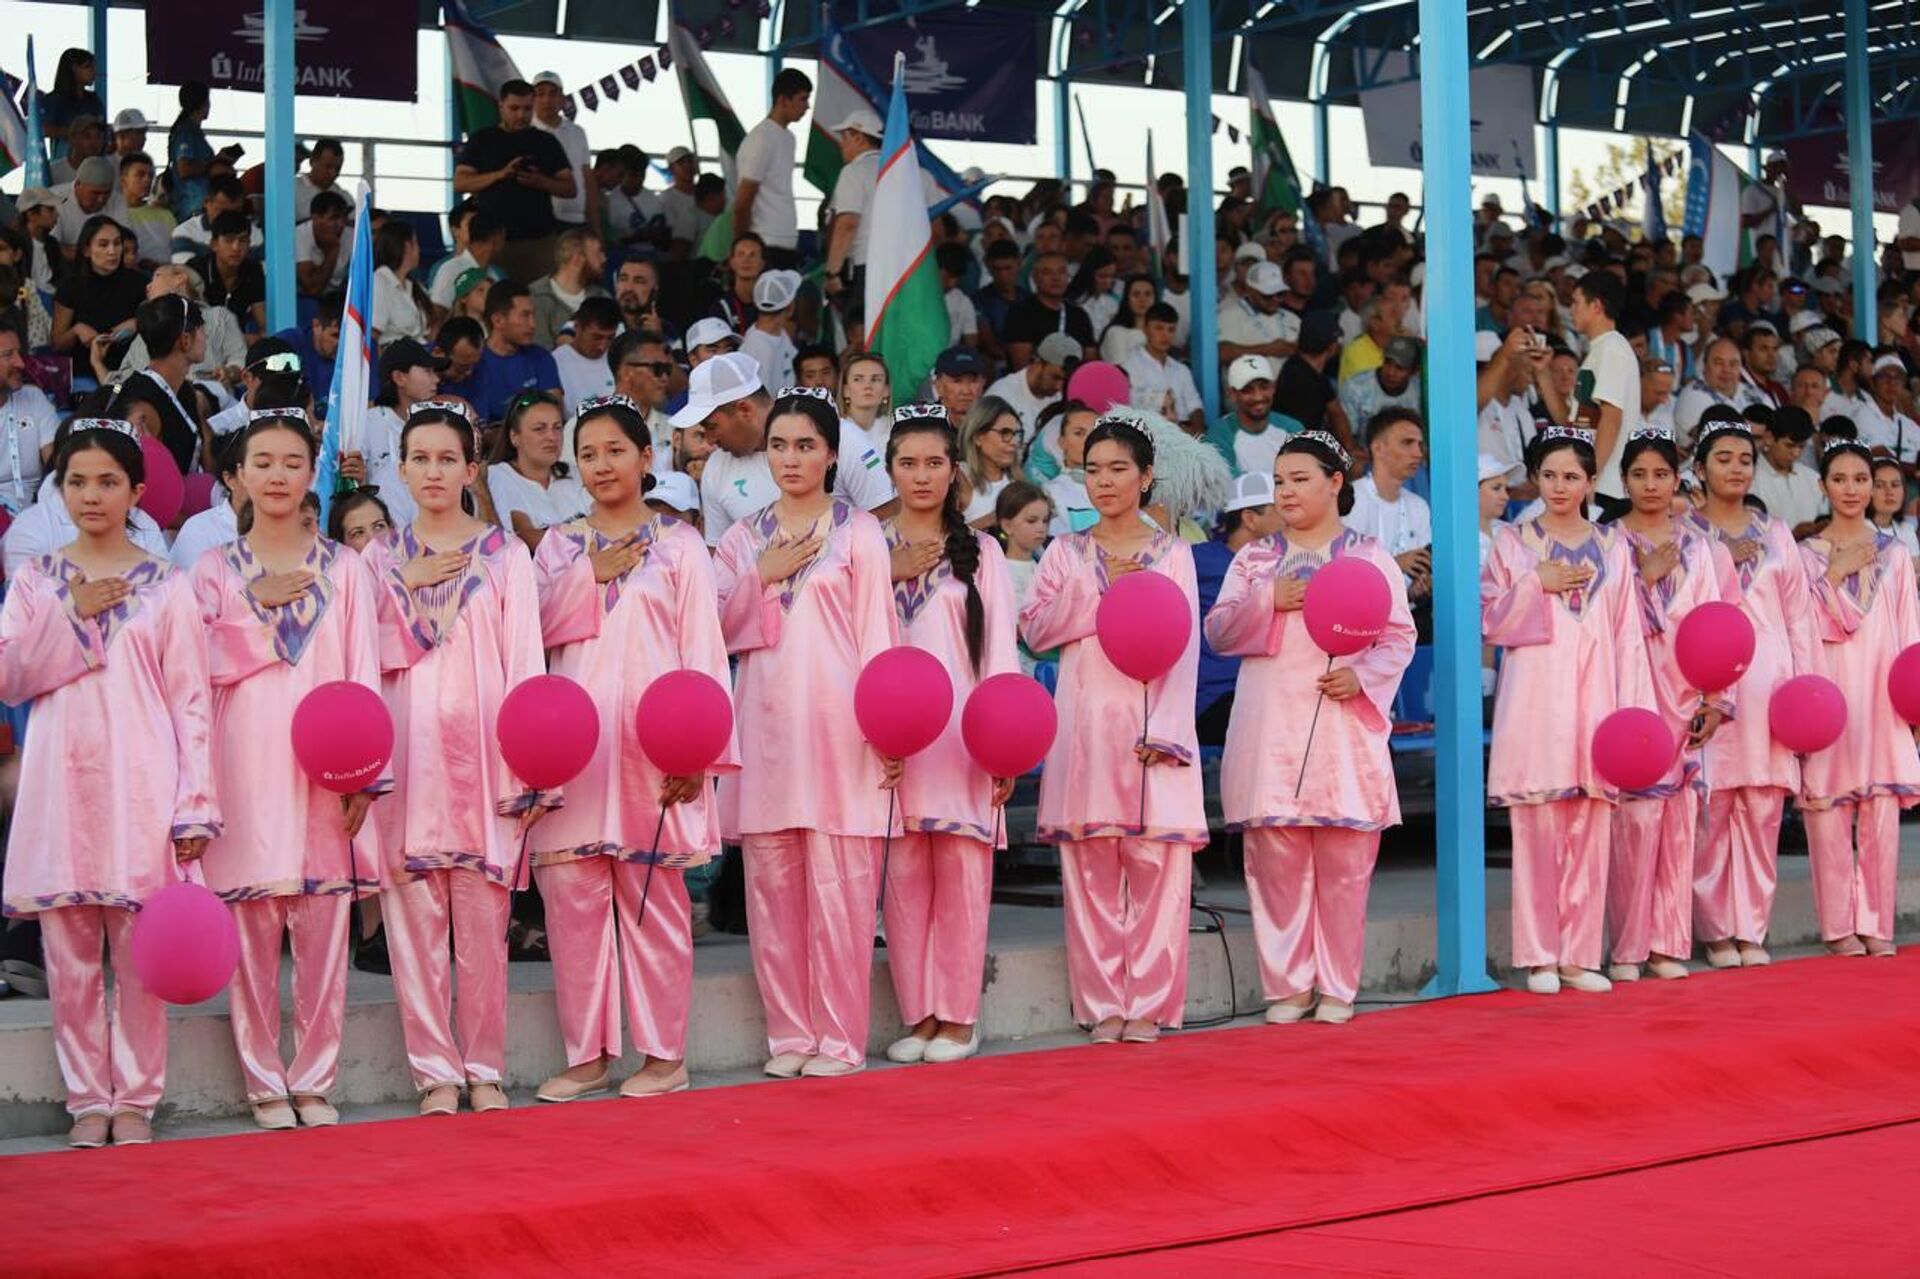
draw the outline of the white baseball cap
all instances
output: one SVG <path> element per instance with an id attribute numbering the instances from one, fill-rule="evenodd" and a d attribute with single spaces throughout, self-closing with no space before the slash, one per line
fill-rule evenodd
<path id="1" fill-rule="evenodd" d="M 670 167 L 683 159 L 694 157 L 694 152 L 685 146 L 677 146 L 669 150 L 663 162 Z"/>
<path id="2" fill-rule="evenodd" d="M 1477 457 L 1477 483 L 1483 483 L 1491 479 L 1508 475 L 1511 469 L 1509 464 L 1494 456 L 1486 453 L 1480 453 Z"/>
<path id="3" fill-rule="evenodd" d="M 646 494 L 646 502 L 661 505 L 681 513 L 691 513 L 700 509 L 700 499 L 697 486 L 691 476 L 678 471 L 653 476 L 655 484 Z"/>
<path id="4" fill-rule="evenodd" d="M 138 108 L 128 108 L 117 113 L 113 119 L 113 129 L 114 133 L 149 130 L 153 126 Z"/>
<path id="5" fill-rule="evenodd" d="M 765 272 L 756 280 L 753 291 L 753 297 L 756 307 L 763 312 L 779 312 L 791 306 L 803 282 L 799 273 L 789 270 L 773 270 Z"/>
<path id="6" fill-rule="evenodd" d="M 1234 258 L 1235 262 L 1245 261 L 1256 262 L 1268 260 L 1265 248 L 1257 243 L 1250 241 L 1240 245 L 1235 251 Z"/>
<path id="7" fill-rule="evenodd" d="M 1897 372 L 1904 378 L 1906 374 L 1906 366 L 1899 356 L 1889 353 L 1877 357 L 1872 366 L 1872 376 L 1877 377 L 1882 373 L 1890 371 Z"/>
<path id="8" fill-rule="evenodd" d="M 1227 377 L 1229 388 L 1238 392 L 1253 382 L 1261 380 L 1272 381 L 1275 376 L 1273 365 L 1267 358 L 1256 354 L 1248 354 L 1235 358 L 1228 367 Z"/>
<path id="9" fill-rule="evenodd" d="M 729 352 L 708 360 L 695 367 L 689 376 L 689 393 L 684 407 L 670 418 L 670 424 L 677 429 L 700 425 L 721 407 L 762 391 L 758 362 L 750 356 Z"/>
<path id="10" fill-rule="evenodd" d="M 884 136 L 884 126 L 879 116 L 869 108 L 863 106 L 854 108 L 838 123 L 832 126 L 829 131 L 836 135 L 845 131 L 852 130 L 877 139 Z"/>
<path id="11" fill-rule="evenodd" d="M 1711 284 L 1702 282 L 1688 287 L 1686 295 L 1689 300 L 1696 304 L 1722 301 L 1726 299 L 1727 293 Z"/>
<path id="12" fill-rule="evenodd" d="M 714 317 L 705 317 L 694 322 L 685 333 L 684 345 L 688 351 L 730 340 L 738 344 L 739 337 L 724 320 Z"/>
<path id="13" fill-rule="evenodd" d="M 1283 272 L 1278 265 L 1268 260 L 1263 259 L 1249 266 L 1246 277 L 1246 284 L 1249 289 L 1265 296 L 1273 296 L 1285 292 L 1286 286 Z"/>
<path id="14" fill-rule="evenodd" d="M 1274 501 L 1275 485 L 1271 472 L 1251 471 L 1237 477 L 1233 480 L 1232 495 L 1224 509 L 1231 512 L 1270 505 Z"/>
<path id="15" fill-rule="evenodd" d="M 530 82 L 534 85 L 549 85 L 564 93 L 564 87 L 562 79 L 556 71 L 545 70 L 536 74 Z"/>

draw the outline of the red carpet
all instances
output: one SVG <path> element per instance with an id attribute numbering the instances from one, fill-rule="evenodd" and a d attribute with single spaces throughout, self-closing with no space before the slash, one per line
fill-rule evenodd
<path id="1" fill-rule="evenodd" d="M 1544 1231 L 1597 1181 L 1548 1192 L 1534 1188 L 1786 1141 L 1855 1132 L 1920 1117 L 1920 953 L 1892 961 L 1822 959 L 1632 987 L 1608 997 L 1495 995 L 1367 1016 L 1342 1029 L 1302 1026 L 1174 1036 L 1160 1045 L 1033 1053 L 858 1077 L 702 1091 L 640 1103 L 603 1103 L 23 1158 L 4 1163 L 11 1210 L 0 1248 L 7 1275 L 437 1275 L 985 1273 L 1135 1254 L 1284 1230 L 1289 1245 L 1355 1250 L 1295 1263 L 1306 1270 L 1355 1264 L 1367 1234 L 1429 1221 L 1431 1235 L 1379 1236 L 1368 1245 L 1401 1262 L 1487 1234 L 1517 1197 L 1456 1202 L 1500 1191 L 1526 1191 Z M 1659 1176 L 1691 1190 L 1667 1202 L 1668 1230 L 1685 1231 L 1695 1201 L 1717 1232 L 1740 1198 L 1740 1176 L 1689 1177 L 1685 1166 Z M 1887 1172 L 1874 1154 L 1837 1163 L 1857 1177 L 1806 1178 L 1794 1207 L 1805 1228 L 1854 1209 L 1853 1182 Z M 1585 1261 L 1645 1242 L 1590 1223 Z M 1129 1264 L 1166 1266 L 1181 1254 L 1165 1252 Z M 1781 1148 L 1784 1169 L 1815 1146 Z M 1663 1210 L 1656 1199 L 1626 1229 Z"/>

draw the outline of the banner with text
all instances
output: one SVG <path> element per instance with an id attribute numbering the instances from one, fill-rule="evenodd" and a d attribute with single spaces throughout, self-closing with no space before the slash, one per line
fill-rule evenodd
<path id="1" fill-rule="evenodd" d="M 1846 134 L 1830 133 L 1789 140 L 1784 147 L 1789 161 L 1788 180 L 1789 195 L 1804 205 L 1847 207 L 1852 196 Z M 1872 137 L 1875 210 L 1894 214 L 1920 195 L 1920 132 L 1909 123 L 1890 122 L 1874 126 Z"/>
<path id="2" fill-rule="evenodd" d="M 408 101 L 417 101 L 417 8 L 387 0 L 328 0 L 294 10 L 294 57 L 297 94 Z M 171 84 L 199 81 L 212 88 L 264 92 L 264 19 L 262 0 L 148 0 L 146 11 L 148 83 Z"/>
<path id="3" fill-rule="evenodd" d="M 843 38 L 862 68 L 883 87 L 889 85 L 896 51 L 905 54 L 905 90 L 911 118 L 910 130 L 916 138 L 1030 144 L 1036 141 L 1035 85 L 1041 74 L 1035 22 L 1030 12 L 1015 9 L 1002 12 L 983 7 L 848 31 Z"/>
<path id="4" fill-rule="evenodd" d="M 1532 70 L 1525 66 L 1495 66 L 1478 67 L 1470 73 L 1472 173 L 1480 176 L 1536 179 L 1539 175 L 1535 146 L 1534 124 L 1537 114 Z M 1416 78 L 1360 92 L 1370 162 L 1377 166 L 1419 168 L 1422 164 L 1420 84 Z M 1395 80 L 1415 74 L 1408 54 L 1360 50 L 1355 52 L 1364 78 Z"/>

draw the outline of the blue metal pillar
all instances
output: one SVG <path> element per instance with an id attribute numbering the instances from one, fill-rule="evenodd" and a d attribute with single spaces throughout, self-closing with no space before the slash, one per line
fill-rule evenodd
<path id="1" fill-rule="evenodd" d="M 1545 197 L 1548 209 L 1555 219 L 1559 218 L 1561 211 L 1560 130 L 1557 118 L 1548 122 L 1546 126 L 1545 167 Z"/>
<path id="2" fill-rule="evenodd" d="M 1855 336 L 1871 345 L 1877 342 L 1877 249 L 1873 224 L 1874 194 L 1872 151 L 1872 109 L 1866 26 L 1866 0 L 1845 0 L 1845 91 L 1852 225 L 1854 314 Z"/>
<path id="3" fill-rule="evenodd" d="M 1072 179 L 1072 129 L 1071 80 L 1063 73 L 1054 80 L 1056 173 L 1070 200 Z"/>
<path id="4" fill-rule="evenodd" d="M 266 213 L 264 231 L 268 329 L 276 333 L 295 326 L 297 309 L 293 248 L 294 232 L 293 201 L 296 68 L 294 58 L 293 23 L 294 0 L 265 0 L 264 84 L 266 101 L 265 123 Z"/>
<path id="5" fill-rule="evenodd" d="M 1476 463 L 1475 418 L 1471 145 L 1466 7 L 1457 0 L 1420 0 L 1420 64 L 1429 349 L 1427 355 L 1433 517 L 1436 744 L 1435 755 L 1437 972 L 1425 993 L 1448 996 L 1495 989 L 1487 973 L 1485 925 L 1485 793 L 1483 759 Z"/>
<path id="6" fill-rule="evenodd" d="M 1212 152 L 1213 35 L 1210 4 L 1190 0 L 1182 6 L 1182 71 L 1187 101 L 1187 199 L 1185 261 L 1190 290 L 1191 331 L 1190 336 L 1191 364 L 1209 421 L 1220 414 L 1220 384 L 1217 336 L 1218 283 L 1215 272 L 1215 215 Z"/>
<path id="7" fill-rule="evenodd" d="M 1330 106 L 1324 99 L 1316 96 L 1313 102 L 1313 138 L 1316 176 L 1321 183 L 1331 186 L 1330 157 Z"/>
<path id="8" fill-rule="evenodd" d="M 93 54 L 96 76 L 94 91 L 100 102 L 103 112 L 110 112 L 108 88 L 109 62 L 108 22 L 109 0 L 92 0 L 91 11 L 91 35 L 90 50 Z"/>

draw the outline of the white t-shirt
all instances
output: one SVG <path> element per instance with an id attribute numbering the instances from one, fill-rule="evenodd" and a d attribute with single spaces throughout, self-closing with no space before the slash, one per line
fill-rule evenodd
<path id="1" fill-rule="evenodd" d="M 1169 415 L 1175 422 L 1183 422 L 1204 406 L 1191 373 L 1185 365 L 1175 359 L 1156 360 L 1144 347 L 1131 354 L 1123 368 L 1130 381 L 1132 390 L 1130 402 L 1134 407 L 1157 413 L 1164 412 L 1164 400 L 1171 394 L 1173 407 Z"/>
<path id="2" fill-rule="evenodd" d="M 1377 538 L 1393 556 L 1432 545 L 1432 532 L 1430 510 L 1426 501 L 1405 487 L 1391 503 L 1382 499 L 1370 473 L 1354 483 L 1354 506 L 1344 522 L 1350 528 Z"/>
<path id="3" fill-rule="evenodd" d="M 1899 211 L 1896 239 L 1920 238 L 1920 201 L 1910 201 Z M 1909 273 L 1920 272 L 1920 252 L 1902 251 L 1903 268 Z"/>
<path id="4" fill-rule="evenodd" d="M 755 181 L 758 185 L 751 212 L 751 227 L 770 247 L 791 250 L 797 245 L 798 226 L 793 184 L 796 143 L 790 130 L 767 117 L 747 133 L 736 155 L 737 178 L 741 181 Z M 717 545 L 717 538 L 709 532 L 709 541 Z"/>
<path id="5" fill-rule="evenodd" d="M 324 252 L 317 246 L 310 220 L 296 226 L 294 236 L 294 258 L 297 263 L 318 264 L 324 260 Z M 343 287 L 350 266 L 351 258 L 351 243 L 345 239 L 343 233 L 343 239 L 335 256 L 335 261 L 328 285 L 329 289 Z"/>
<path id="6" fill-rule="evenodd" d="M 1899 462 L 1912 463 L 1920 456 L 1920 425 L 1897 408 L 1890 414 L 1883 412 L 1870 396 L 1857 403 L 1853 416 L 1860 442 L 1871 448 L 1885 447 Z"/>
<path id="7" fill-rule="evenodd" d="M 1708 408 L 1717 404 L 1743 410 L 1754 401 L 1745 382 L 1739 383 L 1731 396 L 1722 395 L 1704 383 L 1696 380 L 1682 389 L 1676 399 L 1673 416 L 1677 440 L 1683 450 L 1691 446 L 1696 436 L 1701 417 Z"/>
<path id="8" fill-rule="evenodd" d="M 559 373 L 566 414 L 570 418 L 576 413 L 578 404 L 583 400 L 612 393 L 615 388 L 614 375 L 606 359 L 589 359 L 578 354 L 571 344 L 561 344 L 553 348 L 552 354 Z M 563 460 L 571 460 L 569 455 L 563 455 Z"/>
<path id="9" fill-rule="evenodd" d="M 584 224 L 586 217 L 586 189 L 591 177 L 591 152 L 584 129 L 576 123 L 562 119 L 550 126 L 536 119 L 532 122 L 535 127 L 551 134 L 568 158 L 575 180 L 575 194 L 570 197 L 553 196 L 551 200 L 554 218 L 564 224 Z M 597 235 L 600 228 L 587 228 Z"/>
<path id="10" fill-rule="evenodd" d="M 1790 528 L 1820 518 L 1826 505 L 1818 474 L 1810 468 L 1796 464 L 1783 476 L 1763 455 L 1755 465 L 1751 493 L 1766 504 L 1769 514 L 1786 521 Z"/>
<path id="11" fill-rule="evenodd" d="M 1064 471 L 1048 479 L 1043 489 L 1053 502 L 1054 516 L 1049 526 L 1050 534 L 1057 536 L 1076 530 L 1076 524 L 1081 528 L 1088 527 L 1098 517 L 1085 487 L 1084 479 L 1073 473 Z M 1076 521 L 1076 512 L 1080 518 Z"/>
<path id="12" fill-rule="evenodd" d="M 479 265 L 470 251 L 463 249 L 442 261 L 433 271 L 429 286 L 429 296 L 433 304 L 444 309 L 451 309 L 455 300 L 455 290 L 458 280 L 466 271 Z"/>
<path id="13" fill-rule="evenodd" d="M 401 338 L 411 338 L 424 344 L 428 341 L 427 321 L 414 297 L 411 287 L 390 268 L 382 265 L 373 275 L 373 311 L 372 324 L 383 346 Z"/>
<path id="14" fill-rule="evenodd" d="M 1223 345 L 1260 346 L 1274 341 L 1297 342 L 1300 328 L 1300 317 L 1283 307 L 1270 314 L 1259 312 L 1243 299 L 1236 296 L 1221 307 L 1217 314 L 1219 342 Z"/>
<path id="15" fill-rule="evenodd" d="M 659 206 L 665 217 L 671 239 L 685 240 L 697 247 L 713 221 L 713 217 L 699 208 L 692 193 L 670 187 L 659 194 Z"/>
<path id="16" fill-rule="evenodd" d="M 1100 358 L 1107 363 L 1122 365 L 1136 351 L 1144 346 L 1145 336 L 1141 329 L 1110 325 L 1104 332 L 1099 345 Z"/>
<path id="17" fill-rule="evenodd" d="M 316 186 L 307 172 L 296 173 L 294 184 L 294 217 L 296 224 L 310 219 L 312 200 L 324 190 L 338 194 L 347 200 L 349 205 L 348 217 L 350 224 L 357 212 L 352 196 L 342 190 L 336 182 L 325 188 Z"/>
<path id="18" fill-rule="evenodd" d="M 1753 182 L 1744 186 L 1741 193 L 1741 217 L 1764 215 L 1766 219 L 1750 229 L 1755 238 L 1764 235 L 1774 235 L 1777 241 L 1776 274 L 1784 276 L 1786 272 L 1785 261 L 1792 227 L 1797 221 L 1787 208 L 1784 193 L 1778 188 L 1763 182 Z"/>
<path id="19" fill-rule="evenodd" d="M 1011 477 L 1004 476 L 998 480 L 976 485 L 973 489 L 971 499 L 963 514 L 964 521 L 971 523 L 993 513 L 998 497 L 1011 481 Z"/>
<path id="20" fill-rule="evenodd" d="M 524 513 L 537 528 L 548 528 L 585 515 L 592 504 L 578 479 L 571 475 L 552 478 L 544 488 L 522 474 L 509 463 L 500 463 L 487 467 L 488 488 L 501 527 L 513 532 L 512 514 L 517 511 Z"/>
<path id="21" fill-rule="evenodd" d="M 833 215 L 850 214 L 859 217 L 849 255 L 850 259 L 857 267 L 867 264 L 869 239 L 873 219 L 869 216 L 877 181 L 879 167 L 877 151 L 864 152 L 840 170 L 828 205 Z M 755 211 L 757 216 L 759 197 L 756 197 Z"/>
<path id="22" fill-rule="evenodd" d="M 764 452 L 739 457 L 717 448 L 708 458 L 700 482 L 704 530 L 708 545 L 717 545 L 727 529 L 740 520 L 751 518 L 781 496 Z M 843 433 L 834 494 L 867 511 L 893 500 L 895 493 L 885 471 L 884 459 L 865 442 L 864 436 L 858 441 Z"/>
<path id="23" fill-rule="evenodd" d="M 64 547 L 76 539 L 79 532 L 70 517 L 64 500 L 55 490 L 50 474 L 43 483 L 40 498 L 20 514 L 7 531 L 0 549 L 6 576 L 13 579 L 29 563 Z M 150 515 L 136 507 L 131 513 L 130 540 L 158 558 L 167 559 L 169 551 L 165 536 Z"/>
<path id="24" fill-rule="evenodd" d="M 54 405 L 37 386 L 24 385 L 0 406 L 0 506 L 15 515 L 34 503 L 44 470 L 41 461 L 41 450 L 51 446 L 61 418 Z"/>
<path id="25" fill-rule="evenodd" d="M 1509 463 L 1506 478 L 1510 484 L 1522 483 L 1526 480 L 1525 449 L 1538 430 L 1527 396 L 1520 394 L 1505 400 L 1490 400 L 1480 411 L 1477 422 L 1477 452 Z"/>
<path id="26" fill-rule="evenodd" d="M 230 544 L 238 539 L 238 517 L 230 502 L 222 495 L 212 507 L 191 517 L 183 523 L 175 539 L 169 555 L 175 566 L 183 571 L 190 571 L 206 550 Z"/>
<path id="27" fill-rule="evenodd" d="M 1580 369 L 1575 397 L 1582 403 L 1592 403 L 1597 411 L 1599 404 L 1613 404 L 1621 410 L 1621 423 L 1607 457 L 1599 459 L 1598 493 L 1615 498 L 1625 497 L 1619 462 L 1628 438 L 1640 422 L 1640 384 L 1639 361 L 1628 340 L 1616 330 L 1609 330 L 1593 341 Z"/>
<path id="28" fill-rule="evenodd" d="M 1289 433 L 1269 423 L 1264 430 L 1256 433 L 1236 427 L 1233 443 L 1238 474 L 1271 474 L 1280 449 L 1292 437 Z"/>
<path id="29" fill-rule="evenodd" d="M 364 417 L 361 449 L 366 468 L 366 484 L 378 488 L 378 495 L 387 508 L 395 527 L 411 523 L 417 514 L 417 506 L 398 473 L 400 459 L 399 442 L 404 421 L 392 407 L 372 406 Z"/>
<path id="30" fill-rule="evenodd" d="M 1014 411 L 1022 423 L 1023 445 L 1032 439 L 1040 413 L 1060 398 L 1058 394 L 1045 397 L 1037 396 L 1029 387 L 1026 370 L 1022 369 L 1006 374 L 987 387 L 985 395 L 1003 399 Z"/>
<path id="31" fill-rule="evenodd" d="M 956 287 L 945 291 L 945 302 L 949 323 L 949 345 L 959 345 L 964 337 L 978 337 L 977 309 L 963 290 Z"/>
<path id="32" fill-rule="evenodd" d="M 770 332 L 755 325 L 749 328 L 742 335 L 739 352 L 754 359 L 759 365 L 762 386 L 775 392 L 794 383 L 794 360 L 798 349 L 786 333 L 778 331 Z"/>

